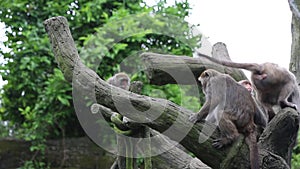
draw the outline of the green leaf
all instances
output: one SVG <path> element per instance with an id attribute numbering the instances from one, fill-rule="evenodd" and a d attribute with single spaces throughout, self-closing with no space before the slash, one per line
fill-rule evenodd
<path id="1" fill-rule="evenodd" d="M 69 100 L 65 98 L 64 98 L 61 96 L 57 96 L 57 98 L 63 105 L 70 106 Z"/>

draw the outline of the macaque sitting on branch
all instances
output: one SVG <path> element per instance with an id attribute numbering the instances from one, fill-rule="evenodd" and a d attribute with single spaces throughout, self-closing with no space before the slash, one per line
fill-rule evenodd
<path id="1" fill-rule="evenodd" d="M 238 83 L 232 78 L 228 75 L 221 73 L 211 69 L 208 69 L 201 74 L 198 80 L 202 83 L 202 89 L 205 95 L 206 100 L 204 104 L 198 113 L 190 117 L 189 120 L 194 123 L 205 119 L 208 114 L 215 118 L 216 121 L 221 132 L 221 137 L 213 141 L 213 146 L 217 148 L 221 148 L 231 143 L 237 139 L 240 133 L 245 135 L 247 144 L 248 144 L 250 151 L 250 157 L 251 169 L 259 169 L 257 140 L 256 126 L 254 121 L 254 117 L 257 111 L 259 110 L 252 97 L 250 93 L 247 89 Z"/>
<path id="2" fill-rule="evenodd" d="M 129 76 L 125 73 L 121 72 L 122 73 L 118 73 L 111 77 L 107 80 L 108 83 L 114 86 L 119 87 L 125 90 L 129 90 L 130 84 L 130 80 Z"/>
<path id="3" fill-rule="evenodd" d="M 252 82 L 257 92 L 257 96 L 259 101 L 262 105 L 264 109 L 269 115 L 269 119 L 275 115 L 273 108 L 273 106 L 278 105 L 282 108 L 289 107 L 293 108 L 299 112 L 300 106 L 300 93 L 298 85 L 295 76 L 285 68 L 281 67 L 276 64 L 267 62 L 262 64 L 250 63 L 237 63 L 229 61 L 221 60 L 216 59 L 200 53 L 198 55 L 207 59 L 211 61 L 222 65 L 234 68 L 239 68 L 251 71 L 252 72 L 251 77 Z"/>

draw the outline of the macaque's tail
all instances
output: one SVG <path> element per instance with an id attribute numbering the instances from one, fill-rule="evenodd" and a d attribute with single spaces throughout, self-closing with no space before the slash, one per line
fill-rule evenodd
<path id="1" fill-rule="evenodd" d="M 250 159 L 251 169 L 259 169 L 259 156 L 257 143 L 256 138 L 256 131 L 254 131 L 250 133 L 249 134 L 246 138 L 246 143 L 248 144 L 250 153 Z"/>
<path id="2" fill-rule="evenodd" d="M 261 71 L 261 66 L 259 64 L 253 63 L 237 63 L 229 61 L 221 60 L 219 60 L 215 58 L 208 56 L 204 54 L 202 54 L 198 52 L 197 55 L 205 58 L 215 63 L 220 64 L 224 66 L 235 68 L 239 68 L 251 71 L 252 72 L 261 72 L 262 70 Z"/>

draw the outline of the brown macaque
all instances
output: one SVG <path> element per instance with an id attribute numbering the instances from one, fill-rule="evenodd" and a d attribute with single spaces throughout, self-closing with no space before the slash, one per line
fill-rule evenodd
<path id="1" fill-rule="evenodd" d="M 219 128 L 221 132 L 221 137 L 213 141 L 213 146 L 216 148 L 221 148 L 229 144 L 230 144 L 238 138 L 241 132 L 245 137 L 250 150 L 250 159 L 251 169 L 259 169 L 259 160 L 257 143 L 256 138 L 256 126 L 254 120 L 255 113 L 258 109 L 250 93 L 243 86 L 239 84 L 232 78 L 228 75 L 221 73 L 211 69 L 208 69 L 201 74 L 198 80 L 201 82 L 206 101 L 198 113 L 191 116 L 189 120 L 194 123 L 203 120 L 209 114 L 215 117 Z"/>
<path id="2" fill-rule="evenodd" d="M 125 90 L 129 90 L 130 86 L 130 80 L 129 76 L 125 73 L 121 72 L 122 73 L 118 73 L 108 79 L 107 82 L 112 85 L 123 89 Z M 111 120 L 116 127 L 114 127 L 114 130 L 118 131 L 122 131 L 123 135 L 125 133 L 130 133 L 131 135 L 131 130 L 126 126 L 124 124 L 124 120 L 126 120 L 126 117 L 118 113 L 114 113 L 111 117 Z M 127 142 L 127 140 L 126 140 L 121 137 L 117 136 L 118 147 L 118 151 L 125 153 L 131 154 L 133 153 L 131 149 L 131 151 L 124 148 Z M 116 168 L 125 168 L 128 162 L 132 160 L 131 158 L 127 158 L 122 156 L 118 156 L 116 161 L 114 165 Z"/>
<path id="3" fill-rule="evenodd" d="M 130 84 L 130 80 L 129 76 L 125 73 L 121 72 L 122 73 L 118 73 L 111 77 L 107 80 L 108 83 L 114 86 L 119 87 L 125 90 L 129 90 Z"/>
<path id="4" fill-rule="evenodd" d="M 250 93 L 253 99 L 257 106 L 259 111 L 257 111 L 255 112 L 254 121 L 257 126 L 258 135 L 263 132 L 268 122 L 268 115 L 261 107 L 257 101 L 255 96 L 255 92 L 250 81 L 246 80 L 242 80 L 238 82 L 240 84 L 247 89 Z"/>
<path id="5" fill-rule="evenodd" d="M 258 99 L 261 103 L 265 110 L 269 115 L 270 120 L 275 114 L 275 113 L 272 107 L 275 105 L 279 105 L 282 108 L 289 107 L 293 108 L 299 112 L 300 106 L 300 93 L 298 85 L 295 76 L 290 72 L 288 70 L 273 63 L 265 63 L 261 64 L 251 63 L 237 63 L 229 61 L 221 60 L 216 59 L 203 54 L 198 53 L 198 55 L 204 57 L 209 60 L 216 63 L 226 66 L 235 68 L 239 68 L 251 71 L 252 72 L 251 79 L 257 92 Z"/>
<path id="6" fill-rule="evenodd" d="M 134 93 L 141 94 L 143 87 L 144 83 L 143 85 L 143 82 L 139 81 L 133 81 L 130 85 L 129 91 L 133 92 Z"/>
<path id="7" fill-rule="evenodd" d="M 250 81 L 246 80 L 242 80 L 238 82 L 238 83 L 242 85 L 253 95 L 254 95 L 254 90 Z"/>

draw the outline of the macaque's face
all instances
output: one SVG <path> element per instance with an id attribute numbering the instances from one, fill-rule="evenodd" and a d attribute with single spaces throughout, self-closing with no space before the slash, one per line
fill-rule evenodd
<path id="1" fill-rule="evenodd" d="M 250 92 L 252 92 L 253 88 L 252 90 L 252 85 L 248 83 L 244 83 L 243 86 Z"/>
<path id="2" fill-rule="evenodd" d="M 253 88 L 251 83 L 247 80 L 242 80 L 238 82 L 240 84 L 244 86 L 248 91 L 252 93 L 253 92 Z"/>
<path id="3" fill-rule="evenodd" d="M 121 79 L 120 82 L 120 87 L 123 89 L 128 90 L 129 86 L 128 81 L 127 79 Z"/>

